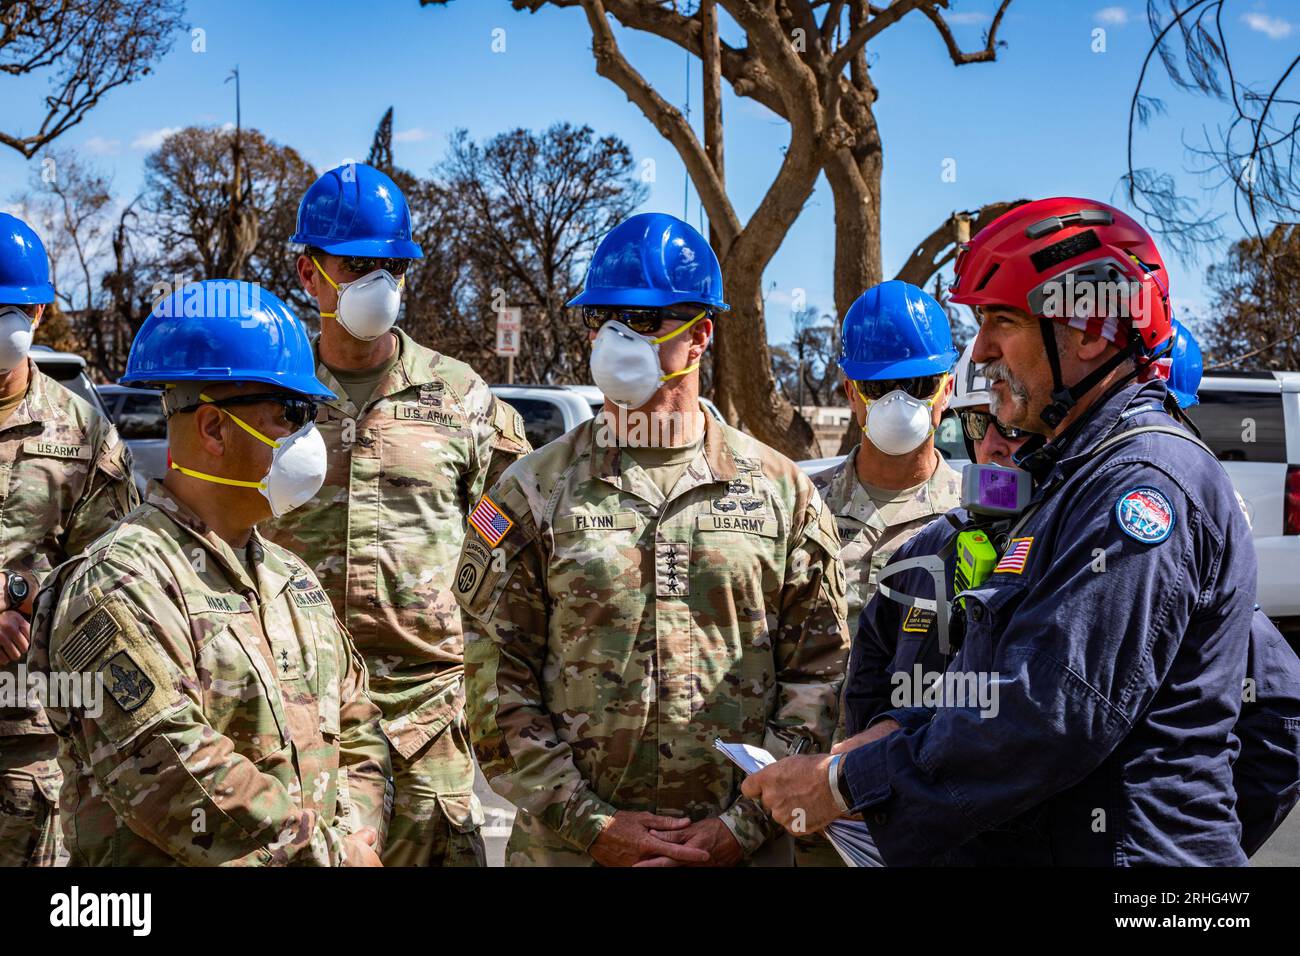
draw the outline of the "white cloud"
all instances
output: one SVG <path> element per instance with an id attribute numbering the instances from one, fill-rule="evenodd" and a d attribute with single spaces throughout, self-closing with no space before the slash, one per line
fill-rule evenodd
<path id="1" fill-rule="evenodd" d="M 222 124 L 221 129 L 224 132 L 233 132 L 235 129 L 235 123 L 228 121 L 226 123 Z"/>
<path id="2" fill-rule="evenodd" d="M 1277 40 L 1285 38 L 1292 33 L 1293 25 L 1289 22 L 1278 17 L 1271 17 L 1265 14 L 1256 12 L 1250 12 L 1243 15 L 1242 19 L 1252 30 L 1266 34 L 1270 39 Z"/>
<path id="3" fill-rule="evenodd" d="M 392 140 L 396 143 L 402 143 L 421 142 L 430 139 L 432 134 L 428 131 L 422 128 L 413 128 L 395 132 Z"/>
<path id="4" fill-rule="evenodd" d="M 989 22 L 991 18 L 989 14 L 985 12 L 953 12 L 948 14 L 943 18 L 952 24 L 961 25 L 977 25 Z"/>
<path id="5" fill-rule="evenodd" d="M 131 144 L 133 149 L 153 150 L 159 148 L 165 139 L 181 130 L 181 127 L 164 127 L 159 129 L 142 131 Z"/>
<path id="6" fill-rule="evenodd" d="M 1109 6 L 1098 10 L 1095 14 L 1096 21 L 1105 25 L 1112 26 L 1121 26 L 1127 24 L 1129 20 L 1129 14 L 1123 7 L 1115 6 Z"/>
<path id="7" fill-rule="evenodd" d="M 121 144 L 120 140 L 114 139 L 108 139 L 96 136 L 88 139 L 84 142 L 83 146 L 89 153 L 97 155 L 110 155 L 115 154 L 119 151 Z"/>

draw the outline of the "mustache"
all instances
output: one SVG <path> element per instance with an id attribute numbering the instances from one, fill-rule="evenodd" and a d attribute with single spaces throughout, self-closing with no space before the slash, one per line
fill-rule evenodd
<path id="1" fill-rule="evenodd" d="M 1029 394 L 1028 390 L 1024 383 L 1016 377 L 1005 361 L 994 360 L 982 365 L 981 370 L 982 374 L 990 383 L 997 382 L 1005 382 L 1016 400 L 1022 402 L 1027 401 Z"/>

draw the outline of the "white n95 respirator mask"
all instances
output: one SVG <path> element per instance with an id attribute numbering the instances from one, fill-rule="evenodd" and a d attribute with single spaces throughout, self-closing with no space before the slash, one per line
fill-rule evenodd
<path id="1" fill-rule="evenodd" d="M 620 321 L 610 320 L 601 325 L 592 346 L 590 366 L 594 383 L 608 399 L 625 408 L 634 409 L 643 406 L 665 382 L 698 369 L 699 362 L 677 372 L 664 374 L 659 359 L 660 345 L 687 330 L 706 315 L 702 310 L 698 315 L 666 335 L 656 338 L 645 338 Z"/>
<path id="2" fill-rule="evenodd" d="M 878 399 L 869 399 L 862 392 L 858 383 L 854 382 L 855 389 L 868 408 L 864 431 L 866 436 L 879 450 L 888 455 L 905 455 L 919 448 L 936 430 L 932 420 L 934 403 L 944 394 L 949 376 L 945 373 L 941 378 L 935 393 L 926 399 L 915 398 L 902 389 L 894 389 Z"/>
<path id="3" fill-rule="evenodd" d="M 313 257 L 312 261 L 320 274 L 338 293 L 338 301 L 335 312 L 320 312 L 321 317 L 335 318 L 351 336 L 363 341 L 372 341 L 390 330 L 395 323 L 400 310 L 404 277 L 399 279 L 386 270 L 379 269 L 350 282 L 336 283 Z"/>
<path id="4" fill-rule="evenodd" d="M 270 438 L 228 410 L 218 406 L 222 412 L 248 433 L 273 449 L 271 463 L 267 473 L 261 481 L 249 481 L 208 474 L 184 467 L 169 459 L 169 467 L 191 477 L 210 482 L 238 487 L 257 488 L 267 500 L 274 517 L 278 518 L 310 501 L 324 484 L 328 462 L 326 445 L 314 422 L 309 422 L 300 429 L 281 439 Z M 203 402 L 213 401 L 204 394 Z"/>
<path id="5" fill-rule="evenodd" d="M 23 310 L 15 306 L 2 306 L 0 310 L 0 374 L 7 374 L 26 360 L 32 343 L 33 330 L 31 317 Z"/>

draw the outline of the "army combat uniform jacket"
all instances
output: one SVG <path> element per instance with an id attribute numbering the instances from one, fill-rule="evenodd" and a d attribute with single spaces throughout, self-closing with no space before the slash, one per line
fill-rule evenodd
<path id="1" fill-rule="evenodd" d="M 398 813 L 405 807 L 403 780 L 407 760 L 440 765 L 414 768 L 420 790 L 430 787 L 439 794 L 440 811 L 456 829 L 472 829 L 482 818 L 472 795 L 473 766 L 463 722 L 463 640 L 460 614 L 451 586 L 470 507 L 508 465 L 530 450 L 519 414 L 493 396 L 484 382 L 468 365 L 420 345 L 396 329 L 401 356 L 363 410 L 356 408 L 326 366 L 318 363 L 317 376 L 340 397 L 322 405 L 316 423 L 328 450 L 328 469 L 322 488 L 310 502 L 264 527 L 267 537 L 303 557 L 316 573 L 369 666 L 371 696 L 381 709 L 383 729 L 398 757 Z M 451 726 L 453 732 L 438 745 L 452 750 L 444 754 L 431 753 L 427 745 Z"/>
<path id="2" fill-rule="evenodd" d="M 345 835 L 368 825 L 382 832 L 390 763 L 376 707 L 366 696 L 366 671 L 314 574 L 295 557 L 254 533 L 247 555 L 256 581 L 230 547 L 156 481 L 143 504 L 90 546 L 85 556 L 60 567 L 40 597 L 33 628 L 32 664 L 66 680 L 83 674 L 102 681 L 101 700 L 83 699 L 83 707 L 50 706 L 47 711 L 61 740 L 60 761 L 64 774 L 61 807 L 72 865 L 340 865 L 346 858 Z"/>
<path id="3" fill-rule="evenodd" d="M 856 477 L 856 460 L 862 449 L 859 445 L 839 464 L 814 476 L 812 480 L 834 516 L 841 542 L 840 557 L 844 565 L 847 582 L 847 619 L 851 635 L 856 632 L 859 615 L 876 591 L 876 575 L 899 547 L 934 518 L 960 504 L 960 476 L 936 450 L 938 464 L 931 478 L 920 487 L 912 499 L 883 515 Z"/>
<path id="4" fill-rule="evenodd" d="M 25 572 L 41 583 L 53 568 L 82 549 L 138 504 L 128 451 L 112 424 L 88 403 L 40 371 L 30 359 L 28 395 L 0 428 L 0 570 Z M 43 819 L 52 821 L 59 785 L 55 738 L 43 711 L 26 696 L 25 664 L 14 662 L 0 666 L 0 685 L 22 693 L 22 699 L 0 701 L 0 865 L 52 862 L 50 844 L 37 833 Z M 49 838 L 57 838 L 57 827 L 50 823 Z"/>
<path id="5" fill-rule="evenodd" d="M 700 819 L 718 815 L 750 855 L 777 830 L 758 805 L 740 795 L 741 774 L 713 746 L 714 738 L 766 747 L 780 757 L 798 736 L 825 750 L 834 726 L 847 649 L 843 580 L 833 519 L 810 482 L 788 459 L 706 414 L 704 443 L 666 499 L 633 458 L 608 441 L 599 416 L 513 465 L 472 515 L 455 587 L 466 612 L 466 668 L 470 725 L 481 766 L 494 789 L 520 808 L 506 854 L 510 864 L 592 865 L 587 849 L 617 810 L 640 810 Z"/>

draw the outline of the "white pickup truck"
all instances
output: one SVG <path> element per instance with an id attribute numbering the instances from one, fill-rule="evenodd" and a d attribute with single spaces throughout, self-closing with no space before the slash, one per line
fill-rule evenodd
<path id="1" fill-rule="evenodd" d="M 1190 417 L 1201 431 L 1203 439 L 1221 461 L 1238 492 L 1246 503 L 1258 557 L 1257 600 L 1264 611 L 1295 641 L 1300 631 L 1300 372 L 1206 373 L 1199 390 L 1200 404 L 1190 410 Z M 940 450 L 958 470 L 967 462 L 955 415 L 945 419 L 936 437 Z M 840 461 L 839 457 L 799 462 L 806 472 L 812 475 Z"/>

